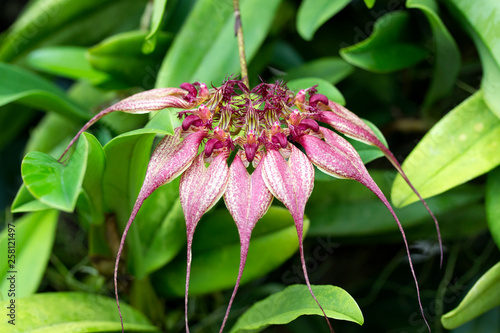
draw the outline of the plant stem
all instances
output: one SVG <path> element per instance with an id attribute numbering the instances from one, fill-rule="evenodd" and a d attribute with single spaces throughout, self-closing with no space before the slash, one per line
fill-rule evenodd
<path id="1" fill-rule="evenodd" d="M 234 13 L 235 19 L 235 35 L 237 36 L 238 42 L 239 56 L 241 72 L 241 76 L 243 81 L 248 88 L 250 88 L 248 76 L 248 72 L 247 67 L 245 55 L 245 47 L 244 40 L 243 31 L 240 13 L 239 8 L 239 0 L 233 0 Z"/>

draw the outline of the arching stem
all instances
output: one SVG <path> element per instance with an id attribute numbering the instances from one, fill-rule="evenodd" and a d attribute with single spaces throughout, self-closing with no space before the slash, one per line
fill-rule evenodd
<path id="1" fill-rule="evenodd" d="M 248 88 L 250 88 L 248 76 L 247 63 L 246 64 L 245 49 L 244 38 L 242 25 L 240 12 L 239 7 L 239 0 L 233 0 L 234 13 L 235 19 L 235 36 L 237 36 L 239 53 L 240 66 L 241 70 L 241 76 L 243 81 Z"/>

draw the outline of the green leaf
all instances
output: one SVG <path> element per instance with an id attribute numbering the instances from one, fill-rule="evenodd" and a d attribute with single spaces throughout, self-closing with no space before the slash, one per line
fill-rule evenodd
<path id="1" fill-rule="evenodd" d="M 311 295 L 306 285 L 292 285 L 280 292 L 274 294 L 256 303 L 247 310 L 238 320 L 230 332 L 232 333 L 241 332 L 247 332 L 247 330 L 255 330 L 260 331 L 270 325 L 275 325 L 286 324 L 303 315 L 317 315 L 322 316 L 323 314 Z M 344 290 L 338 287 L 327 285 L 320 286 L 312 286 L 313 291 L 328 317 L 334 319 L 350 321 L 362 325 L 364 320 L 361 310 L 353 298 Z"/>
<path id="2" fill-rule="evenodd" d="M 176 115 L 176 109 L 169 108 L 158 111 L 144 127 L 146 129 L 156 130 L 160 133 L 169 135 L 173 135 L 175 128 L 181 126 L 182 122 Z"/>
<path id="3" fill-rule="evenodd" d="M 0 287 L 2 300 L 6 301 L 15 298 L 17 303 L 20 298 L 26 297 L 36 292 L 39 286 L 47 266 L 54 241 L 59 213 L 54 210 L 46 210 L 44 211 L 25 215 L 12 224 L 8 223 L 0 235 L 0 251 L 5 254 L 5 258 L 0 264 Z M 7 279 L 13 275 L 15 276 L 15 295 L 8 295 L 7 292 L 12 281 Z M 15 255 L 12 257 L 8 257 L 8 250 L 15 246 Z M 7 320 L 3 320 L 0 324 L 0 328 L 5 324 Z M 7 260 L 12 258 L 14 262 Z M 8 266 L 12 263 L 15 266 Z M 21 311 L 16 314 L 20 315 Z"/>
<path id="4" fill-rule="evenodd" d="M 3 63 L 0 63 L 0 106 L 15 102 L 36 108 L 40 108 L 46 111 L 53 111 L 58 113 L 73 120 L 80 121 L 88 119 L 88 113 L 66 97 L 66 96 L 59 88 L 49 81 L 19 67 Z"/>
<path id="5" fill-rule="evenodd" d="M 403 168 L 415 187 L 424 198 L 436 195 L 485 173 L 500 164 L 500 157 L 498 153 L 500 141 L 500 119 L 493 114 L 484 102 L 482 91 L 478 91 L 451 111 L 436 124 L 423 138 L 404 162 Z M 401 207 L 418 200 L 416 196 L 399 175 L 393 185 L 391 196 L 395 205 Z"/>
<path id="6" fill-rule="evenodd" d="M 23 160 L 21 167 L 21 172 L 24 183 L 33 196 L 43 203 L 49 206 L 63 211 L 70 212 L 74 210 L 78 196 L 82 188 L 83 179 L 86 171 L 89 149 L 89 143 L 88 138 L 91 134 L 86 134 L 81 136 L 76 149 L 66 166 L 59 162 L 54 158 L 44 153 L 38 152 L 31 152 L 27 154 Z"/>
<path id="7" fill-rule="evenodd" d="M 186 81 L 191 82 L 198 81 L 216 85 L 220 84 L 228 75 L 239 74 L 239 62 L 237 40 L 234 35 L 234 25 L 233 8 L 227 3 L 209 0 L 200 0 L 196 4 L 180 31 L 177 35 L 162 64 L 155 87 L 175 87 Z M 245 41 L 246 58 L 249 63 L 258 50 L 267 35 L 273 21 L 281 0 L 259 0 L 249 1 L 241 1 L 240 7 L 241 17 L 245 33 Z"/>
<path id="8" fill-rule="evenodd" d="M 64 333 L 71 332 L 114 332 L 121 331 L 121 326 L 117 311 L 115 300 L 95 294 L 74 292 L 57 292 L 37 294 L 27 298 L 16 300 L 16 332 Z M 161 332 L 158 328 L 152 325 L 145 316 L 123 302 L 120 303 L 124 324 L 126 332 Z M 12 331 L 12 325 L 5 320 L 1 320 L 0 327 L 2 331 Z M 9 305 L 9 301 L 4 301 L 0 305 L 4 309 Z"/>
<path id="9" fill-rule="evenodd" d="M 52 207 L 43 203 L 36 199 L 29 191 L 23 183 L 18 191 L 14 200 L 11 206 L 11 213 L 29 212 L 38 211 L 48 209 Z"/>
<path id="10" fill-rule="evenodd" d="M 496 19 L 500 14 L 500 2 L 493 0 L 487 0 L 476 3 L 464 0 L 446 0 L 445 2 L 469 33 L 477 47 L 482 62 L 483 70 L 483 75 L 481 83 L 481 89 L 484 95 L 484 101 L 495 114 L 500 118 L 500 21 Z"/>
<path id="11" fill-rule="evenodd" d="M 431 84 L 424 101 L 424 107 L 428 107 L 436 101 L 443 97 L 447 96 L 451 91 L 454 85 L 460 69 L 460 52 L 453 38 L 439 16 L 439 8 L 436 0 L 408 0 L 406 4 L 406 8 L 418 8 L 425 14 L 429 21 L 434 37 L 434 50 L 435 54 L 434 65 L 434 73 Z"/>
<path id="12" fill-rule="evenodd" d="M 150 31 L 146 37 L 145 36 L 145 41 L 143 45 L 142 51 L 146 54 L 153 52 L 156 46 L 156 37 L 159 30 L 160 26 L 165 10 L 167 4 L 167 0 L 154 0 Z"/>
<path id="13" fill-rule="evenodd" d="M 144 274 L 152 273 L 171 261 L 181 250 L 186 243 L 186 235 L 185 222 L 183 213 L 178 196 L 179 186 L 179 181 L 177 180 L 169 184 L 163 186 L 156 190 L 144 203 L 136 218 L 136 227 L 140 229 L 139 231 L 144 250 L 142 260 L 145 267 Z"/>
<path id="14" fill-rule="evenodd" d="M 500 184 L 500 168 L 497 168 L 489 173 L 487 182 L 486 193 L 486 200 L 485 204 L 486 208 L 488 225 L 489 225 L 490 232 L 498 247 L 500 248 Z"/>
<path id="15" fill-rule="evenodd" d="M 324 95 L 329 99 L 342 105 L 345 105 L 345 100 L 343 96 L 339 90 L 333 85 L 329 82 L 323 79 L 309 77 L 305 78 L 297 79 L 287 82 L 287 85 L 289 89 L 297 91 L 301 89 L 306 89 L 317 85 L 318 92 Z"/>
<path id="16" fill-rule="evenodd" d="M 125 133 L 111 140 L 104 148 L 106 155 L 107 163 L 103 178 L 103 183 L 104 199 L 106 210 L 114 212 L 121 232 L 124 228 L 129 218 L 133 206 L 136 200 L 144 179 L 150 157 L 152 144 L 155 137 L 159 131 L 152 129 L 142 129 Z M 129 258 L 128 265 L 134 275 L 139 276 L 144 276 L 146 271 L 145 262 L 143 257 L 144 253 L 144 246 L 141 240 L 138 228 L 132 225 L 127 238 L 127 243 L 129 247 Z"/>
<path id="17" fill-rule="evenodd" d="M 92 0 L 84 1 L 62 0 L 46 0 L 44 1 L 33 1 L 10 28 L 0 47 L 0 61 L 13 61 L 21 58 L 31 51 L 37 48 L 55 45 L 89 46 L 110 35 L 136 28 L 139 24 L 141 15 L 147 0 Z M 110 18 L 116 17 L 116 13 L 120 13 L 120 20 Z"/>
<path id="18" fill-rule="evenodd" d="M 326 58 L 320 58 L 304 64 L 298 67 L 291 68 L 285 76 L 285 80 L 291 80 L 309 77 L 315 77 L 323 79 L 333 84 L 336 84 L 348 76 L 353 72 L 354 68 L 342 59 L 337 57 L 330 57 Z"/>
<path id="19" fill-rule="evenodd" d="M 26 61 L 28 65 L 35 69 L 48 73 L 77 80 L 80 79 L 86 79 L 95 85 L 108 80 L 108 75 L 102 72 L 95 70 L 90 64 L 85 55 L 87 50 L 83 47 L 61 46 L 55 46 L 38 49 L 28 54 Z"/>
<path id="20" fill-rule="evenodd" d="M 352 0 L 303 0 L 301 3 L 297 13 L 297 20 L 296 24 L 298 32 L 302 38 L 309 41 L 313 39 L 314 34 L 319 27 L 349 4 Z"/>
<path id="21" fill-rule="evenodd" d="M 233 287 L 237 276 L 240 258 L 240 243 L 236 227 L 230 215 L 225 208 L 203 217 L 197 228 L 193 244 L 193 256 L 190 286 L 189 291 L 190 295 L 198 295 Z M 264 275 L 275 269 L 292 256 L 298 250 L 298 239 L 292 217 L 286 209 L 272 206 L 268 212 L 257 224 L 253 232 L 246 264 L 242 279 L 242 283 L 248 282 Z M 160 293 L 168 295 L 183 296 L 185 285 L 186 259 L 184 252 L 165 268 L 152 275 L 155 286 Z M 309 220 L 305 218 L 304 222 L 306 231 L 309 226 Z"/>
<path id="22" fill-rule="evenodd" d="M 500 261 L 484 274 L 475 284 L 458 306 L 454 309 L 441 317 L 441 324 L 447 329 L 453 329 L 475 318 L 496 306 L 500 305 Z"/>
<path id="23" fill-rule="evenodd" d="M 395 235 L 394 240 L 400 240 L 399 229 L 391 214 L 378 198 L 364 186 L 355 181 L 347 180 L 336 180 L 334 181 L 316 181 L 314 190 L 306 207 L 306 213 L 312 221 L 309 236 L 323 236 L 328 235 L 341 238 L 347 238 L 351 241 L 364 242 L 365 238 L 360 237 L 376 236 L 380 242 L 380 235 Z M 454 229 L 463 219 L 466 224 L 470 224 L 470 215 L 458 214 L 464 210 L 468 210 L 475 204 L 479 204 L 483 198 L 484 189 L 466 185 L 430 199 L 426 202 L 438 218 L 444 236 L 448 223 Z M 407 236 L 413 236 L 415 228 L 426 227 L 424 231 L 431 231 L 426 234 L 434 238 L 435 234 L 434 225 L 426 209 L 419 201 L 406 207 L 394 210 L 407 231 Z M 389 191 L 396 172 L 370 170 L 370 175 L 385 194 Z M 480 225 L 478 217 L 476 224 Z M 456 233 L 449 236 L 455 237 Z M 450 215 L 450 219 L 445 218 Z"/>
<path id="24" fill-rule="evenodd" d="M 172 41 L 172 35 L 159 32 L 155 35 L 155 49 L 150 52 L 146 55 L 142 53 L 142 49 L 147 32 L 137 30 L 118 34 L 108 38 L 88 50 L 87 56 L 91 65 L 100 71 L 105 72 L 117 79 L 131 85 L 147 88 L 153 88 L 159 68 L 159 64 L 163 58 Z"/>
<path id="25" fill-rule="evenodd" d="M 340 50 L 341 56 L 348 62 L 353 65 L 369 71 L 383 73 L 391 72 L 399 70 L 415 65 L 424 59 L 427 55 L 428 51 L 424 48 L 411 42 L 408 37 L 410 28 L 409 16 L 407 12 L 397 11 L 399 12 L 391 12 L 381 17 L 375 24 L 373 32 L 371 36 L 357 44 Z"/>
<path id="26" fill-rule="evenodd" d="M 86 170 L 82 186 L 83 186 L 83 196 L 85 199 L 84 207 L 80 207 L 77 202 L 78 211 L 80 215 L 84 214 L 88 223 L 93 224 L 102 224 L 104 221 L 104 216 L 102 180 L 106 164 L 106 157 L 103 148 L 96 138 L 90 134 L 84 132 L 83 135 L 88 142 L 88 157 Z"/>
<path id="27" fill-rule="evenodd" d="M 376 1 L 377 0 L 364 0 L 365 3 L 368 8 L 372 8 L 374 5 Z"/>

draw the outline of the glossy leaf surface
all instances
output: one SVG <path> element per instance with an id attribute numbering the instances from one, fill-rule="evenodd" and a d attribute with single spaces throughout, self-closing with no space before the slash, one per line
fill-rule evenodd
<path id="1" fill-rule="evenodd" d="M 74 210 L 78 196 L 82 188 L 83 179 L 85 174 L 90 146 L 89 140 L 96 140 L 89 134 L 85 133 L 80 139 L 76 149 L 67 165 L 61 163 L 52 157 L 44 153 L 38 152 L 31 152 L 26 155 L 21 166 L 21 171 L 24 183 L 32 195 L 43 203 L 50 206 L 70 213 Z"/>
<path id="2" fill-rule="evenodd" d="M 416 64 L 423 60 L 427 54 L 427 50 L 419 45 L 413 43 L 408 39 L 408 35 L 410 27 L 409 16 L 406 12 L 399 11 L 389 13 L 381 17 L 375 24 L 373 32 L 368 38 L 355 45 L 341 49 L 340 54 L 346 61 L 353 65 L 372 72 L 385 73 L 399 70 Z"/>
<path id="3" fill-rule="evenodd" d="M 230 332 L 258 332 L 270 325 L 286 324 L 303 315 L 318 315 L 322 316 L 323 314 L 309 292 L 305 285 L 292 285 L 280 292 L 274 294 L 256 303 L 243 314 L 236 323 Z M 362 325 L 364 321 L 363 316 L 359 307 L 353 298 L 344 290 L 338 287 L 327 285 L 322 286 L 311 286 L 318 300 L 323 307 L 327 316 L 334 319 L 351 321 Z"/>
<path id="4" fill-rule="evenodd" d="M 348 0 L 303 0 L 299 8 L 297 15 L 297 23 L 296 21 L 297 30 L 302 38 L 309 41 L 313 39 L 314 34 L 319 27 L 329 19 L 348 5 L 352 1 Z"/>
<path id="5" fill-rule="evenodd" d="M 72 332 L 116 332 L 121 330 L 120 322 L 117 318 L 116 304 L 115 300 L 94 294 L 74 292 L 59 292 L 55 293 L 45 293 L 37 294 L 27 298 L 16 300 L 16 305 L 20 309 L 24 309 L 16 314 L 16 323 L 15 327 L 17 332 L 63 333 Z M 151 324 L 144 315 L 122 302 L 121 307 L 124 320 L 124 327 L 127 332 L 159 332 L 160 330 Z M 5 320 L 0 323 L 0 329 L 10 331 L 13 327 Z M 7 305 L 8 300 L 0 303 L 4 309 Z"/>
<path id="6" fill-rule="evenodd" d="M 467 322 L 491 309 L 496 306 L 500 305 L 500 261 L 484 274 L 475 284 L 458 306 L 454 309 L 441 317 L 441 322 L 446 329 L 453 329 Z"/>
<path id="7" fill-rule="evenodd" d="M 285 79 L 290 80 L 312 77 L 323 79 L 333 84 L 335 84 L 347 77 L 354 71 L 354 67 L 342 59 L 337 57 L 329 57 L 327 58 L 321 58 L 303 64 L 303 65 L 289 69 L 285 75 Z"/>
<path id="8" fill-rule="evenodd" d="M 500 2 L 493 0 L 488 0 L 476 3 L 465 0 L 446 0 L 445 2 L 451 10 L 467 30 L 469 34 L 473 39 L 479 52 L 483 69 L 483 75 L 481 83 L 481 89 L 484 94 L 484 99 L 489 108 L 500 118 L 500 21 L 497 19 L 500 14 Z"/>
<path id="9" fill-rule="evenodd" d="M 12 298 L 8 293 L 8 289 L 13 289 L 16 300 L 34 294 L 38 289 L 48 263 L 54 241 L 59 213 L 54 210 L 46 210 L 44 211 L 25 215 L 13 223 L 14 227 L 14 231 L 9 230 L 10 225 L 6 225 L 0 235 L 0 250 L 5 254 L 6 258 L 0 264 L 0 288 L 3 300 L 8 300 Z M 8 250 L 13 248 L 15 249 L 15 256 L 7 258 Z M 15 276 L 15 288 L 11 288 L 11 280 L 7 279 L 13 275 Z M 0 323 L 0 328 L 8 321 L 5 320 Z M 12 258 L 14 263 L 7 260 Z M 22 272 L 30 272 L 26 275 Z"/>
<path id="10" fill-rule="evenodd" d="M 95 70 L 90 64 L 85 55 L 86 53 L 86 48 L 81 47 L 57 46 L 38 49 L 32 52 L 28 55 L 26 60 L 28 65 L 35 69 L 48 73 L 77 80 L 80 79 L 87 79 L 95 84 L 105 81 L 108 77 L 105 73 Z"/>
<path id="11" fill-rule="evenodd" d="M 479 91 L 460 104 L 439 121 L 423 138 L 403 163 L 403 168 L 413 184 L 424 198 L 438 194 L 474 178 L 496 167 L 500 162 L 500 155 L 498 151 L 500 143 L 500 120 L 490 110 L 484 102 L 482 92 Z M 419 199 L 398 175 L 394 183 L 391 194 L 394 204 L 399 207 L 404 206 Z"/>
<path id="12" fill-rule="evenodd" d="M 232 6 L 228 3 L 216 2 L 209 0 L 201 0 L 196 3 L 183 28 L 177 35 L 163 62 L 159 72 L 156 87 L 175 87 L 184 82 L 200 81 L 217 85 L 227 76 L 239 73 L 239 61 L 237 47 L 237 41 L 234 35 L 234 18 L 232 14 Z M 250 1 L 246 0 L 240 3 L 241 18 L 245 33 L 245 46 L 247 62 L 250 62 L 267 35 L 281 0 L 258 0 Z M 209 16 L 211 20 L 206 20 Z M 212 14 L 216 11 L 217 15 Z"/>
<path id="13" fill-rule="evenodd" d="M 486 208 L 488 225 L 492 236 L 499 249 L 500 247 L 500 168 L 497 168 L 489 173 L 487 182 L 486 195 Z"/>
<path id="14" fill-rule="evenodd" d="M 49 81 L 35 74 L 16 66 L 3 63 L 0 63 L 0 106 L 15 102 L 49 111 L 57 112 L 71 119 L 80 121 L 88 118 L 86 111 L 67 98 L 63 92 L 55 85 Z"/>
<path id="15" fill-rule="evenodd" d="M 424 102 L 424 106 L 428 106 L 432 104 L 437 100 L 449 94 L 455 83 L 460 67 L 460 52 L 452 36 L 440 18 L 438 4 L 436 0 L 410 0 L 406 2 L 406 8 L 418 8 L 425 14 L 429 21 L 432 31 L 434 39 L 434 51 L 435 55 L 434 62 L 434 72 L 431 85 L 428 91 Z"/>

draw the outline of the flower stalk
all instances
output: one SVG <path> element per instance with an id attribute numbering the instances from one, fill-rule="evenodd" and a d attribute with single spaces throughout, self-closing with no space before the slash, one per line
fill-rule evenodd
<path id="1" fill-rule="evenodd" d="M 243 31 L 241 16 L 239 8 L 239 0 L 233 0 L 234 13 L 235 21 L 235 36 L 237 36 L 239 55 L 240 66 L 241 72 L 241 76 L 244 83 L 248 88 L 250 87 L 248 75 L 247 63 L 246 62 L 245 47 Z"/>

